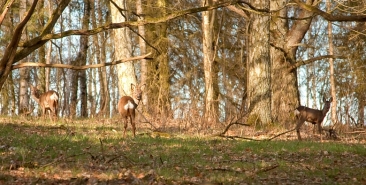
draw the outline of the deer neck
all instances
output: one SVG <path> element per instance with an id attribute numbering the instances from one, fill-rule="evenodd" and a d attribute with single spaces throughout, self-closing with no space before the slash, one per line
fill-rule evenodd
<path id="1" fill-rule="evenodd" d="M 39 104 L 40 104 L 40 99 L 38 98 L 41 98 L 34 93 L 31 93 L 31 97 Z"/>
<path id="2" fill-rule="evenodd" d="M 133 98 L 133 99 L 136 105 L 139 105 L 140 100 L 139 100 L 134 97 Z"/>
<path id="3" fill-rule="evenodd" d="M 329 110 L 330 109 L 323 109 L 322 112 L 324 118 L 325 116 Z"/>

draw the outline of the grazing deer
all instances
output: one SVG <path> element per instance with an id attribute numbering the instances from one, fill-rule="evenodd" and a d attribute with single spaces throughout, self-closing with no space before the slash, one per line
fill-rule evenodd
<path id="1" fill-rule="evenodd" d="M 40 94 L 39 89 L 38 91 L 37 87 L 31 85 L 30 87 L 31 89 L 31 97 L 40 105 L 42 109 L 43 117 L 45 120 L 45 115 L 47 110 L 51 111 L 50 112 L 49 116 L 51 120 L 56 121 L 57 117 L 58 103 L 59 95 L 56 91 L 50 90 L 42 94 Z M 54 120 L 52 119 L 51 115 L 51 113 L 54 118 Z"/>
<path id="2" fill-rule="evenodd" d="M 137 107 L 142 98 L 142 94 L 143 88 L 141 87 L 145 87 L 145 84 L 144 84 L 140 86 L 139 84 L 135 85 L 131 83 L 131 91 L 133 95 L 131 96 L 124 96 L 119 100 L 118 105 L 118 111 L 124 120 L 124 130 L 123 137 L 125 137 L 125 135 L 128 123 L 128 118 L 129 118 L 131 123 L 134 137 L 135 137 L 136 126 L 135 125 L 135 110 Z"/>
<path id="3" fill-rule="evenodd" d="M 313 124 L 317 124 L 318 126 L 318 131 L 320 135 L 322 131 L 322 129 L 321 124 L 326 115 L 330 108 L 330 105 L 333 99 L 334 98 L 330 98 L 330 99 L 328 102 L 323 96 L 324 106 L 322 110 L 313 109 L 303 106 L 299 106 L 299 107 L 295 109 L 295 114 L 297 117 L 298 121 L 296 127 L 297 135 L 299 140 L 301 140 L 300 131 L 300 129 L 304 122 L 309 122 Z"/>

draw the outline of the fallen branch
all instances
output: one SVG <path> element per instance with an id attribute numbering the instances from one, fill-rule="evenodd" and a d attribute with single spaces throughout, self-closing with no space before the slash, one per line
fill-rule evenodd
<path id="1" fill-rule="evenodd" d="M 256 139 L 244 137 L 236 136 L 227 136 L 223 135 L 225 134 L 225 132 L 218 134 L 212 136 L 214 136 L 226 138 L 231 139 L 241 139 L 255 141 L 270 141 L 280 136 L 293 131 L 296 129 L 292 129 L 276 135 L 268 139 Z"/>
<path id="2" fill-rule="evenodd" d="M 219 135 L 214 135 L 214 136 L 226 138 L 231 139 L 241 139 L 245 140 L 258 141 L 263 141 L 265 140 L 260 140 L 246 137 L 234 136 L 226 136 L 222 134 L 217 134 Z"/>
<path id="3" fill-rule="evenodd" d="M 346 132 L 343 134 L 359 134 L 366 133 L 366 131 L 355 131 L 351 132 Z"/>
<path id="4" fill-rule="evenodd" d="M 247 126 L 251 126 L 248 124 L 237 122 L 232 122 L 228 125 L 227 125 L 223 132 L 219 134 L 219 136 L 223 135 L 227 134 L 226 133 L 232 125 L 238 125 Z"/>
<path id="5" fill-rule="evenodd" d="M 255 171 L 255 175 L 256 174 L 264 172 L 267 172 L 276 168 L 279 167 L 279 164 L 275 164 L 273 165 L 272 165 L 259 169 Z"/>
<path id="6" fill-rule="evenodd" d="M 139 114 L 144 118 L 146 122 L 144 123 L 148 123 L 151 127 L 152 126 L 154 130 L 158 130 L 157 129 L 145 116 L 137 109 L 136 109 Z"/>
<path id="7" fill-rule="evenodd" d="M 268 139 L 265 140 L 270 141 L 280 136 L 293 131 L 296 129 L 291 129 L 293 130 L 289 130 L 274 136 Z"/>

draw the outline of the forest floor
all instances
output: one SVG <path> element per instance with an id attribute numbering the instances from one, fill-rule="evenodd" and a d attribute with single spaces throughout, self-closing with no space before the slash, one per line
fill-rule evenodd
<path id="1" fill-rule="evenodd" d="M 295 132 L 288 133 L 269 141 L 263 138 L 272 138 L 279 133 L 265 131 L 249 132 L 250 128 L 234 127 L 225 136 L 218 137 L 213 134 L 202 134 L 198 132 L 189 132 L 179 129 L 167 129 L 163 132 L 151 132 L 147 127 L 137 126 L 137 135 L 134 139 L 129 129 L 127 138 L 122 138 L 123 126 L 112 120 L 80 120 L 72 121 L 60 120 L 56 123 L 22 118 L 17 119 L 6 117 L 0 117 L 0 184 L 366 184 L 366 135 L 364 131 L 350 132 L 352 134 L 339 134 L 336 140 L 320 140 L 316 135 L 306 134 L 309 130 L 304 129 L 304 141 L 298 141 Z"/>

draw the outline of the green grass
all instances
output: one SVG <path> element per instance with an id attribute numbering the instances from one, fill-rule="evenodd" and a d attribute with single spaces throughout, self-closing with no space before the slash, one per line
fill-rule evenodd
<path id="1" fill-rule="evenodd" d="M 71 183 L 80 184 L 94 183 L 127 184 L 133 183 L 142 184 L 148 184 L 152 182 L 160 182 L 164 184 L 200 184 L 204 183 L 223 184 L 252 184 L 292 184 L 296 183 L 307 184 L 366 184 L 366 148 L 364 144 L 351 144 L 338 142 L 282 141 L 258 141 L 228 140 L 216 137 L 184 135 L 178 134 L 169 138 L 161 137 L 151 137 L 147 135 L 139 135 L 134 139 L 128 131 L 128 138 L 122 138 L 122 126 L 117 124 L 103 125 L 94 120 L 78 121 L 66 124 L 61 121 L 55 124 L 50 122 L 37 122 L 13 120 L 0 121 L 0 184 L 24 183 L 29 184 Z"/>

